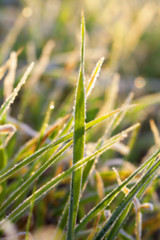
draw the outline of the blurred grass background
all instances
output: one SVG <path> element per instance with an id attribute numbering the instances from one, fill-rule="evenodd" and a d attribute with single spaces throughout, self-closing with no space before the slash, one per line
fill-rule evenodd
<path id="1" fill-rule="evenodd" d="M 0 25 L 2 50 L 1 59 L 7 58 L 10 48 L 18 49 L 19 47 L 24 46 L 25 50 L 22 57 L 26 61 L 27 47 L 35 46 L 36 56 L 39 55 L 42 48 L 48 39 L 53 38 L 56 43 L 55 54 L 74 52 L 78 51 L 79 31 L 79 22 L 80 10 L 84 8 L 88 37 L 86 45 L 89 47 L 88 52 L 85 57 L 93 61 L 102 54 L 106 56 L 106 68 L 122 73 L 127 76 L 140 75 L 145 77 L 156 78 L 160 77 L 159 63 L 159 54 L 160 49 L 159 44 L 160 33 L 159 26 L 160 19 L 159 14 L 159 0 L 132 1 L 122 0 L 120 4 L 118 0 L 111 0 L 105 1 L 101 0 L 89 1 L 91 0 L 75 1 L 72 0 L 64 1 L 49 0 L 45 1 L 32 0 L 34 1 L 24 0 L 20 1 L 16 0 L 12 1 L 5 1 L 1 0 L 0 15 Z M 20 18 L 15 38 L 4 43 L 9 32 L 17 20 L 17 23 Z M 67 55 L 57 58 L 58 63 L 65 63 Z"/>

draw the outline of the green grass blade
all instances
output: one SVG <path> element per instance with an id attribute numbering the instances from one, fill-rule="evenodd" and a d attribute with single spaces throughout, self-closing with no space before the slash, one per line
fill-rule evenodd
<path id="1" fill-rule="evenodd" d="M 85 137 L 85 115 L 86 117 L 85 108 L 86 108 L 85 103 L 86 99 L 85 98 L 85 92 L 84 71 L 84 30 L 85 28 L 84 17 L 82 13 L 81 26 L 81 34 L 82 40 L 81 47 L 81 60 L 79 77 L 76 95 L 75 105 L 74 122 L 74 126 L 73 147 L 73 164 L 77 163 L 80 159 L 82 159 L 84 155 Z M 81 190 L 82 174 L 82 168 L 81 168 L 73 172 L 71 180 L 70 192 L 70 196 L 69 213 L 68 224 L 67 239 L 69 240 L 73 239 L 74 230 L 76 222 L 77 215 L 79 203 L 80 194 Z"/>
<path id="2" fill-rule="evenodd" d="M 160 152 L 160 150 L 159 150 L 155 153 L 142 165 L 133 173 L 124 181 L 123 181 L 121 185 L 120 185 L 116 188 L 110 193 L 100 202 L 92 209 L 90 211 L 83 219 L 81 219 L 80 223 L 76 226 L 75 231 L 76 234 L 79 231 L 100 212 L 106 208 L 119 192 L 122 188 L 128 184 L 139 172 L 146 168 L 146 166 L 156 158 Z"/>
<path id="3" fill-rule="evenodd" d="M 16 97 L 22 86 L 25 82 L 32 70 L 34 65 L 34 63 L 31 63 L 24 74 L 17 86 L 9 96 L 3 104 L 0 109 L 0 120 L 4 114 L 10 106 L 14 101 Z"/>
<path id="4" fill-rule="evenodd" d="M 97 63 L 95 68 L 92 74 L 86 89 L 86 96 L 87 98 L 90 94 L 92 90 L 99 75 L 100 70 L 102 65 L 104 61 L 104 57 L 102 57 Z"/>
<path id="5" fill-rule="evenodd" d="M 148 179 L 153 178 L 153 176 L 158 170 L 160 166 L 160 159 L 158 159 L 155 163 L 147 172 L 138 182 L 135 186 L 133 186 L 131 190 L 124 199 L 116 210 L 115 210 L 110 218 L 103 228 L 100 230 L 95 238 L 95 240 L 98 240 L 103 239 L 103 238 L 107 232 L 112 226 L 118 218 L 119 215 L 123 213 L 124 210 L 129 204 L 132 200 L 133 198 L 143 186 L 148 180 Z"/>

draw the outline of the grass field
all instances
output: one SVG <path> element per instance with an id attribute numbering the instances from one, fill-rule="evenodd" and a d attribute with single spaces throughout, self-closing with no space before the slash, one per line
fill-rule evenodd
<path id="1" fill-rule="evenodd" d="M 121 2 L 114 0 L 105 1 L 101 0 L 66 1 L 54 0 L 24 0 L 20 1 L 2 0 L 0 4 L 0 95 L 1 102 L 0 116 L 0 239 L 17 239 L 79 240 L 83 239 L 92 240 L 108 239 L 149 240 L 160 239 L 160 186 L 159 182 L 160 152 L 159 114 L 160 94 L 160 70 L 159 66 L 160 56 L 159 1 L 153 0 L 141 1 L 122 0 Z"/>

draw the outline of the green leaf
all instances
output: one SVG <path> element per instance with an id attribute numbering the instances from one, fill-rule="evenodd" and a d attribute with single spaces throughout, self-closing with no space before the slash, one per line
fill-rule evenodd
<path id="1" fill-rule="evenodd" d="M 97 63 L 95 68 L 88 83 L 86 90 L 86 96 L 87 98 L 90 94 L 92 90 L 99 75 L 100 70 L 104 60 L 104 57 L 102 57 Z"/>
<path id="2" fill-rule="evenodd" d="M 86 101 L 85 96 L 85 92 L 84 71 L 84 32 L 85 28 L 84 17 L 82 13 L 81 26 L 81 35 L 82 39 L 81 48 L 81 53 L 80 70 L 78 84 L 76 94 L 75 106 L 74 121 L 74 127 L 73 148 L 73 164 L 77 163 L 80 159 L 82 159 L 84 155 L 85 137 L 85 115 L 86 117 L 85 108 L 86 108 L 85 103 Z M 68 224 L 67 239 L 69 240 L 73 239 L 74 230 L 76 222 L 77 214 L 79 205 L 79 201 L 81 189 L 82 175 L 82 168 L 79 168 L 79 169 L 73 172 L 71 180 L 70 193 L 69 213 Z"/>

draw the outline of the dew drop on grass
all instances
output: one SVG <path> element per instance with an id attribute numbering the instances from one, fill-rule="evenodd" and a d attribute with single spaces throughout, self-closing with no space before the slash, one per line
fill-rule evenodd
<path id="1" fill-rule="evenodd" d="M 50 107 L 50 109 L 54 109 L 54 104 L 51 104 Z"/>

